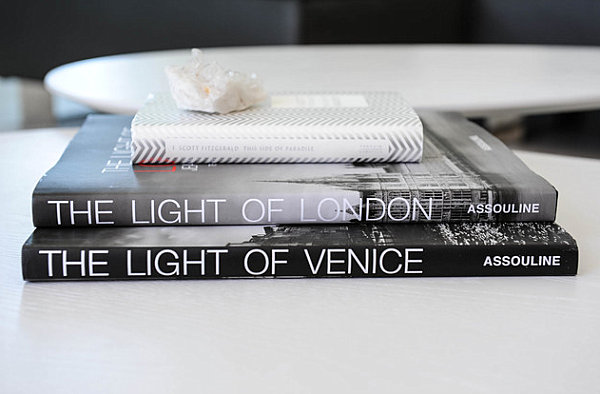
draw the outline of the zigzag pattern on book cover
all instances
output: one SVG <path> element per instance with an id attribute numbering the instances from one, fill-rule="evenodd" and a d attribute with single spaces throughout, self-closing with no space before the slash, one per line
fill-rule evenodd
<path id="1" fill-rule="evenodd" d="M 357 157 L 342 156 L 330 157 L 308 157 L 300 159 L 292 158 L 275 158 L 266 156 L 249 158 L 240 157 L 232 158 L 219 158 L 218 156 L 201 158 L 190 156 L 172 156 L 168 154 L 165 140 L 161 138 L 143 138 L 132 141 L 133 163 L 164 163 L 168 162 L 183 163 L 284 163 L 292 162 L 303 163 L 312 163 L 325 162 L 329 163 L 340 162 L 372 162 L 376 161 L 399 162 L 415 162 L 420 160 L 422 155 L 422 134 L 410 131 L 402 135 L 391 133 L 378 133 L 377 138 L 381 139 L 383 137 L 388 145 L 388 155 L 384 160 L 368 159 Z M 324 133 L 310 138 L 322 140 L 319 143 L 330 143 L 335 144 L 338 139 L 346 139 L 334 133 Z M 239 134 L 247 139 L 253 139 L 264 140 L 265 138 L 252 136 L 252 132 L 246 131 Z M 278 141 L 289 139 L 297 142 L 298 138 L 291 138 L 280 137 Z M 367 139 L 372 138 L 365 134 L 358 139 Z"/>
<path id="2" fill-rule="evenodd" d="M 422 124 L 413 109 L 396 93 L 366 93 L 359 95 L 368 105 L 356 108 L 339 107 L 279 108 L 271 107 L 267 104 L 225 116 L 199 112 L 179 110 L 168 95 L 160 94 L 152 95 L 132 121 L 133 159 L 135 163 L 162 163 L 166 162 L 189 163 L 214 163 L 359 162 L 385 161 L 392 162 L 413 162 L 421 160 L 423 141 Z M 211 144 L 225 144 L 242 145 L 246 143 L 256 145 L 268 143 L 275 144 L 302 145 L 309 142 L 330 148 L 305 157 L 279 157 L 269 153 L 262 155 L 252 154 L 248 157 L 221 157 L 216 152 L 212 158 L 208 152 L 189 156 L 175 154 L 166 147 L 175 140 L 179 143 L 200 145 Z M 352 143 L 368 147 L 373 141 L 380 150 L 376 158 L 369 154 L 357 155 L 355 147 L 346 152 L 341 145 Z"/>
<path id="3" fill-rule="evenodd" d="M 194 111 L 179 110 L 170 96 L 164 93 L 151 94 L 143 107 L 138 111 L 132 123 L 133 128 L 151 126 L 159 127 L 164 125 L 175 126 L 238 126 L 249 127 L 257 125 L 262 127 L 275 126 L 343 126 L 414 127 L 421 128 L 421 122 L 413 109 L 398 93 L 390 92 L 365 92 L 352 94 L 344 93 L 339 95 L 348 95 L 363 96 L 368 105 L 363 107 L 323 107 L 279 108 L 271 107 L 269 102 L 242 111 L 229 113 L 225 116 L 217 114 Z M 328 95 L 335 96 L 335 93 L 315 93 L 315 95 Z M 177 130 L 170 127 L 166 132 Z M 276 136 L 280 134 L 278 127 Z M 307 92 L 304 96 L 311 96 Z"/>

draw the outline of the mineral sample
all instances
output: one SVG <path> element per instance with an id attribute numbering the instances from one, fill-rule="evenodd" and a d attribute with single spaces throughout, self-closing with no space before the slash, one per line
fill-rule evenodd
<path id="1" fill-rule="evenodd" d="M 202 50 L 192 48 L 192 60 L 189 64 L 168 66 L 165 70 L 168 78 L 171 94 L 178 108 L 182 109 L 224 114 L 234 111 L 241 111 L 264 100 L 267 96 L 260 81 L 255 74 L 248 75 L 243 73 L 226 69 L 214 61 L 206 62 L 203 58 Z"/>

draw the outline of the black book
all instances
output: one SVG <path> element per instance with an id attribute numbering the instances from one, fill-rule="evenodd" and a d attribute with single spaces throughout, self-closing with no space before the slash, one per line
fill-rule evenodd
<path id="1" fill-rule="evenodd" d="M 524 223 L 448 223 L 415 225 L 369 224 L 254 226 L 213 226 L 122 227 L 69 229 L 36 229 L 22 247 L 23 279 L 34 281 L 72 280 L 243 278 L 265 277 L 288 278 L 315 277 L 391 277 L 576 275 L 578 263 L 578 250 L 574 239 L 557 224 L 528 222 Z"/>
<path id="2" fill-rule="evenodd" d="M 40 180 L 33 193 L 33 222 L 38 227 L 109 226 L 142 226 L 235 224 L 250 225 L 337 223 L 364 222 L 369 223 L 554 221 L 558 193 L 547 181 L 533 172 L 494 136 L 459 115 L 448 113 L 420 112 L 424 133 L 423 159 L 420 163 L 372 164 L 190 164 L 176 165 L 172 163 L 131 165 L 131 116 L 91 115 L 56 165 Z"/>

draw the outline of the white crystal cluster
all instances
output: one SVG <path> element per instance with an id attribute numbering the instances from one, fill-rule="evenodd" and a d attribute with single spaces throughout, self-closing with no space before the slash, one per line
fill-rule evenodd
<path id="1" fill-rule="evenodd" d="M 226 69 L 214 61 L 204 62 L 202 51 L 198 49 L 192 49 L 192 60 L 189 64 L 169 66 L 165 69 L 168 78 L 171 94 L 178 108 L 182 109 L 224 114 L 230 112 L 243 110 L 264 100 L 267 96 L 260 81 L 255 74 L 248 75 L 243 73 Z"/>

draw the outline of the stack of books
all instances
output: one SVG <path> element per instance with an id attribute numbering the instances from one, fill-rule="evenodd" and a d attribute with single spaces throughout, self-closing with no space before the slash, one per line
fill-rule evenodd
<path id="1" fill-rule="evenodd" d="M 23 278 L 32 281 L 69 280 L 245 278 L 483 276 L 576 275 L 579 255 L 575 240 L 555 222 L 557 192 L 546 180 L 533 172 L 494 136 L 455 113 L 420 112 L 418 117 L 390 94 L 364 94 L 273 96 L 270 108 L 253 109 L 235 114 L 215 115 L 178 111 L 167 97 L 156 94 L 134 118 L 114 115 L 91 115 L 53 168 L 44 175 L 33 192 L 33 219 L 36 229 L 22 247 Z"/>

